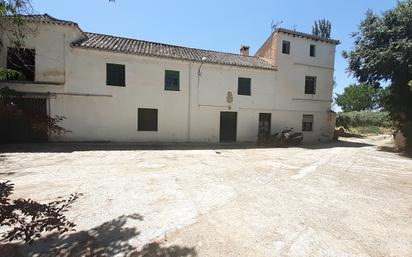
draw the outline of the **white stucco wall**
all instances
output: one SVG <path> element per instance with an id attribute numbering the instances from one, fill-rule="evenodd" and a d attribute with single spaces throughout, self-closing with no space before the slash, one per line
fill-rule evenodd
<path id="1" fill-rule="evenodd" d="M 305 43 L 292 43 L 290 56 L 278 56 L 278 71 L 253 69 L 203 63 L 201 70 L 201 77 L 197 76 L 200 63 L 161 58 L 157 58 L 75 48 L 70 47 L 70 42 L 81 37 L 74 28 L 51 25 L 42 25 L 35 37 L 28 39 L 27 46 L 36 48 L 36 79 L 40 84 L 3 83 L 0 85 L 26 92 L 52 92 L 49 109 L 50 115 L 64 115 L 67 119 L 60 124 L 73 132 L 60 136 L 53 136 L 51 140 L 88 141 L 151 142 L 174 142 L 178 141 L 211 142 L 219 142 L 220 111 L 230 111 L 237 112 L 237 141 L 255 141 L 258 131 L 258 123 L 259 113 L 272 113 L 272 129 L 280 130 L 286 127 L 294 127 L 297 132 L 301 130 L 303 114 L 314 114 L 314 131 L 305 133 L 305 141 L 327 140 L 330 126 L 327 122 L 331 96 L 333 72 L 332 48 L 325 48 L 325 54 L 322 49 L 323 45 L 318 46 L 319 60 L 298 57 L 304 53 L 309 57 L 309 49 L 304 51 Z M 137 131 L 137 108 L 158 108 L 158 132 Z M 126 87 L 106 86 L 106 63 L 117 63 L 126 65 Z M 165 70 L 176 70 L 180 72 L 180 91 L 164 91 L 164 74 Z M 317 76 L 317 94 L 313 96 L 304 96 L 304 83 L 305 75 Z M 251 96 L 237 96 L 238 77 L 251 77 Z M 229 90 L 233 95 L 233 103 L 227 103 L 226 97 Z M 2 50 L 0 64 L 4 65 L 6 56 Z M 49 82 L 54 84 L 40 83 Z"/>
<path id="2" fill-rule="evenodd" d="M 31 49 L 35 49 L 35 79 L 37 82 L 41 82 L 57 84 L 64 84 L 66 68 L 65 70 L 67 52 L 70 47 L 70 43 L 82 37 L 79 31 L 72 27 L 66 26 L 59 26 L 47 24 L 38 25 L 32 24 L 27 26 L 26 31 L 25 47 Z M 7 48 L 10 44 L 9 39 L 6 34 L 0 32 L 0 37 L 3 44 L 0 53 L 0 64 L 2 67 L 6 67 L 7 61 Z"/>
<path id="3" fill-rule="evenodd" d="M 289 34 L 281 33 L 275 33 L 272 38 L 272 49 L 276 50 L 271 57 L 278 68 L 278 73 L 277 82 L 284 91 L 282 91 L 282 98 L 278 100 L 279 109 L 283 107 L 291 108 L 299 113 L 314 115 L 314 127 L 312 132 L 304 132 L 305 140 L 310 141 L 326 140 L 333 136 L 334 119 L 332 114 L 330 113 L 332 100 L 334 66 L 335 56 L 335 44 L 303 37 L 294 36 Z M 305 76 L 312 76 L 316 77 L 316 94 L 305 94 Z M 290 41 L 290 54 L 282 54 L 282 45 L 283 41 Z M 315 57 L 310 57 L 310 45 L 316 45 L 316 53 Z"/>

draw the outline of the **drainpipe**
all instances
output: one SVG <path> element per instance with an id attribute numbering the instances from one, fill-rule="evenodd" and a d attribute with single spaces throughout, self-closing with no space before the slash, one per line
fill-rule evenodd
<path id="1" fill-rule="evenodd" d="M 206 57 L 202 57 L 202 59 L 200 60 L 202 60 L 197 73 L 197 103 L 200 108 L 199 96 L 200 86 L 200 78 L 202 74 L 201 71 L 202 66 L 207 59 Z"/>
<path id="2" fill-rule="evenodd" d="M 188 94 L 188 116 L 187 133 L 187 142 L 190 142 L 191 124 L 191 76 L 192 64 L 193 63 L 189 62 L 189 80 L 188 87 L 189 85 Z"/>
<path id="3" fill-rule="evenodd" d="M 50 98 L 51 94 L 49 90 L 47 93 L 47 107 L 45 108 L 47 108 L 46 112 L 47 110 L 47 114 L 50 118 L 51 112 L 51 107 Z"/>
<path id="4" fill-rule="evenodd" d="M 188 116 L 187 121 L 188 119 L 187 126 L 187 142 L 190 142 L 191 136 L 191 101 L 192 93 L 191 86 L 192 88 L 191 81 L 192 68 L 192 64 L 193 63 L 189 62 L 189 79 L 188 88 L 189 86 L 188 93 Z M 206 57 L 203 57 L 202 60 L 201 64 L 198 70 L 197 77 L 197 101 L 199 105 L 199 87 L 201 72 L 201 68 L 203 64 L 203 63 L 206 59 Z"/>

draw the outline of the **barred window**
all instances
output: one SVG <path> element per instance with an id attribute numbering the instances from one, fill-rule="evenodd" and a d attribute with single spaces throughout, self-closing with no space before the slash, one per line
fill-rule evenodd
<path id="1" fill-rule="evenodd" d="M 305 94 L 316 94 L 316 77 L 308 76 L 306 76 L 305 79 Z"/>
<path id="2" fill-rule="evenodd" d="M 290 41 L 283 41 L 282 44 L 282 53 L 285 54 L 290 54 Z"/>
<path id="3" fill-rule="evenodd" d="M 302 131 L 313 131 L 313 124 L 314 116 L 312 115 L 303 115 L 302 126 Z"/>

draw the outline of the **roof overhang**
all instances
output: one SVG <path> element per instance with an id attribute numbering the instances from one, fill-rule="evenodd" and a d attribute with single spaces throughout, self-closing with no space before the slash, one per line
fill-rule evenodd
<path id="1" fill-rule="evenodd" d="M 318 41 L 332 44 L 339 45 L 341 42 L 339 40 L 335 40 L 333 39 L 320 37 L 313 35 L 305 33 L 287 29 L 281 28 L 279 28 L 274 31 L 276 33 L 282 33 L 299 37 L 310 39 L 316 41 Z"/>

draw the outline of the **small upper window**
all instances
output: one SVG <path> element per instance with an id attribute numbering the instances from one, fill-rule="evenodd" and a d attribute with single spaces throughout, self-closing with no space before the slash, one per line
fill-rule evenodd
<path id="1" fill-rule="evenodd" d="M 302 131 L 313 131 L 313 124 L 314 116 L 312 115 L 303 115 L 302 126 Z"/>
<path id="2" fill-rule="evenodd" d="M 7 48 L 7 68 L 13 70 L 17 71 L 21 74 L 12 75 L 7 77 L 8 80 L 16 80 L 35 81 L 35 49 L 15 48 Z"/>
<path id="3" fill-rule="evenodd" d="M 251 78 L 243 78 L 239 77 L 238 80 L 238 95 L 251 95 Z"/>
<path id="4" fill-rule="evenodd" d="M 311 57 L 315 57 L 316 55 L 316 46 L 311 44 L 310 47 L 310 55 Z"/>
<path id="5" fill-rule="evenodd" d="M 290 41 L 283 41 L 282 46 L 282 53 L 285 54 L 290 54 Z"/>
<path id="6" fill-rule="evenodd" d="M 315 94 L 316 92 L 316 77 L 308 76 L 306 76 L 305 79 L 305 94 Z"/>
<path id="7" fill-rule="evenodd" d="M 108 63 L 106 65 L 106 84 L 112 86 L 120 86 L 124 87 L 125 85 L 125 65 Z"/>
<path id="8" fill-rule="evenodd" d="M 165 72 L 165 90 L 178 91 L 180 90 L 180 75 L 179 71 L 167 70 Z"/>

